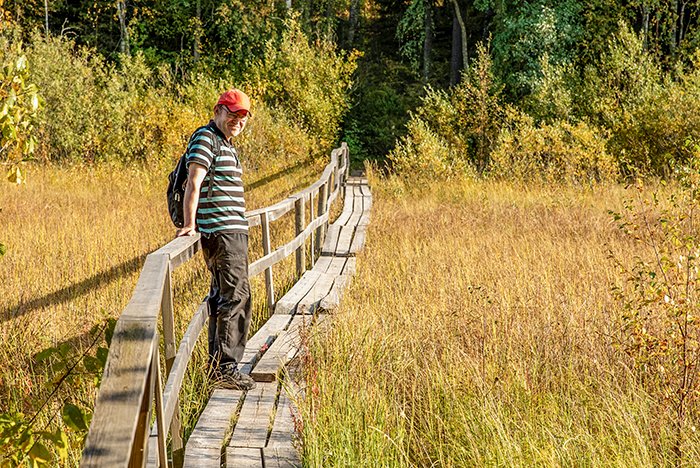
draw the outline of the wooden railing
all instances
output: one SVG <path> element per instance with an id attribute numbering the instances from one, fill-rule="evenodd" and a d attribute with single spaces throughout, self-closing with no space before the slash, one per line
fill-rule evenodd
<path id="1" fill-rule="evenodd" d="M 171 277 L 172 271 L 192 258 L 200 248 L 199 235 L 177 238 L 147 257 L 131 299 L 116 324 L 89 432 L 82 456 L 81 467 L 169 466 L 166 442 L 170 433 L 174 465 L 179 465 L 183 451 L 182 430 L 178 417 L 179 393 L 194 346 L 207 320 L 206 303 L 200 304 L 181 341 L 176 344 Z M 314 250 L 319 250 L 329 218 L 329 207 L 342 191 L 349 172 L 348 147 L 344 144 L 331 152 L 331 160 L 319 180 L 307 188 L 274 205 L 246 213 L 250 228 L 261 226 L 264 256 L 249 265 L 249 278 L 264 272 L 267 303 L 271 310 L 274 306 L 273 265 L 296 252 L 296 274 L 301 277 L 306 265 L 306 240 L 311 238 L 311 264 L 315 263 Z M 276 249 L 271 249 L 270 224 L 288 213 L 295 209 L 295 239 Z M 157 323 L 161 313 L 165 360 L 165 373 L 161 371 L 159 352 L 160 340 Z M 307 201 L 309 205 L 310 223 L 305 222 Z M 156 422 L 151 426 L 153 411 Z M 167 380 L 163 387 L 163 374 Z"/>

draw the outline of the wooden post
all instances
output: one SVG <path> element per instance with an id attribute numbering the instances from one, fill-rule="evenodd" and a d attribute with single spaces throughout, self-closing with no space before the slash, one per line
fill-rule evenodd
<path id="1" fill-rule="evenodd" d="M 167 435 L 165 431 L 165 426 L 163 418 L 163 400 L 161 374 L 159 364 L 159 355 L 158 346 L 155 346 L 151 368 L 152 373 L 151 378 L 154 381 L 155 405 L 157 436 L 159 463 L 159 467 L 164 468 L 168 467 L 166 440 L 167 442 Z"/>
<path id="2" fill-rule="evenodd" d="M 312 269 L 315 264 L 315 248 L 314 250 L 315 244 L 314 239 L 315 235 L 315 231 L 312 230 L 310 236 L 311 263 Z M 309 206 L 310 216 L 310 222 L 313 222 L 315 218 L 314 209 L 313 196 L 313 192 L 309 194 L 310 200 Z"/>
<path id="3" fill-rule="evenodd" d="M 297 236 L 303 232 L 305 225 L 305 201 L 304 197 L 300 197 L 295 202 L 295 232 Z M 305 241 L 296 251 L 296 270 L 297 278 L 301 277 L 306 269 Z"/>
<path id="4" fill-rule="evenodd" d="M 264 255 L 268 255 L 271 251 L 269 217 L 267 210 L 261 216 L 262 238 Z M 274 288 L 273 281 L 272 266 L 271 266 L 265 270 L 265 279 L 267 299 L 269 309 L 272 313 L 274 309 L 275 298 L 274 300 Z"/>
<path id="5" fill-rule="evenodd" d="M 329 190 L 328 191 L 330 179 L 328 180 L 319 188 L 318 203 L 318 215 L 319 217 L 325 214 L 327 207 L 327 201 Z M 325 225 L 321 224 L 316 231 L 316 250 L 320 252 L 322 246 L 325 230 Z"/>
<path id="6" fill-rule="evenodd" d="M 161 310 L 162 315 L 166 376 L 170 374 L 177 350 L 177 346 L 175 336 L 173 299 L 171 269 L 170 265 L 167 272 L 163 295 Z M 173 459 L 173 466 L 176 468 L 181 468 L 184 461 L 184 449 L 180 419 L 179 414 L 179 401 L 176 401 L 176 410 L 171 421 L 170 425 Z"/>
<path id="7" fill-rule="evenodd" d="M 150 418 L 154 393 L 153 360 L 147 372 L 147 376 L 145 384 L 145 389 L 138 417 L 136 431 L 129 461 L 129 468 L 143 468 L 146 464 L 148 453 L 147 447 L 150 434 Z M 154 342 L 154 347 L 158 347 L 158 341 L 157 336 Z"/>

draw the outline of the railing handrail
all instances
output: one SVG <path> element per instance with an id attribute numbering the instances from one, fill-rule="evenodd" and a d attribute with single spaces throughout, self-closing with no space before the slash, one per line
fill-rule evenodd
<path id="1" fill-rule="evenodd" d="M 143 466 L 148 458 L 149 464 L 167 465 L 165 446 L 169 426 L 173 431 L 173 451 L 182 444 L 176 411 L 178 396 L 187 364 L 196 341 L 206 321 L 206 311 L 201 304 L 178 347 L 175 342 L 171 274 L 176 268 L 191 259 L 200 248 L 200 235 L 177 238 L 147 256 L 132 297 L 117 321 L 80 466 Z M 297 251 L 297 274 L 301 273 L 305 267 L 304 251 L 305 241 L 315 233 L 317 246 L 330 217 L 327 208 L 337 196 L 347 178 L 349 167 L 348 147 L 343 143 L 331 152 L 331 160 L 318 180 L 308 187 L 273 205 L 245 213 L 251 227 L 262 225 L 264 256 L 249 265 L 249 278 L 264 272 L 269 306 L 274 306 L 274 290 L 272 282 L 272 266 Z M 293 209 L 297 209 L 296 226 L 296 238 L 275 250 L 271 251 L 269 224 Z M 157 321 L 162 312 L 167 381 L 164 395 L 159 360 L 159 341 Z M 311 214 L 309 224 L 304 227 L 305 204 L 308 198 Z M 156 422 L 151 432 L 150 415 L 153 406 L 155 400 Z M 314 216 L 314 192 L 318 192 L 318 214 Z M 342 166 L 337 160 L 342 156 Z M 329 191 L 331 180 L 334 186 Z"/>

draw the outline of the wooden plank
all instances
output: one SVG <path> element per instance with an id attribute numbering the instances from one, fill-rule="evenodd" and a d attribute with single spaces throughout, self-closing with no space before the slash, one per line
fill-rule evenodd
<path id="1" fill-rule="evenodd" d="M 272 414 L 277 394 L 277 381 L 268 383 L 258 383 L 254 389 L 248 391 L 242 407 L 228 447 L 239 447 L 260 448 L 264 447 L 266 442 Z"/>
<path id="2" fill-rule="evenodd" d="M 152 356 L 152 343 L 156 335 L 156 321 L 144 322 L 120 319 L 115 328 L 102 383 L 97 399 L 94 414 L 82 456 L 81 466 L 91 467 L 114 466 L 126 466 L 128 462 L 136 431 L 142 401 L 146 393 L 147 376 Z"/>
<path id="3" fill-rule="evenodd" d="M 299 301 L 305 296 L 318 280 L 321 274 L 320 272 L 314 270 L 310 270 L 305 272 L 301 279 L 281 298 L 280 298 L 275 307 L 275 314 L 291 314 L 295 312 Z"/>
<path id="4" fill-rule="evenodd" d="M 312 289 L 307 294 L 299 303 L 297 306 L 297 314 L 313 314 L 318 308 L 322 299 L 326 297 L 330 291 L 336 276 L 323 273 Z"/>
<path id="5" fill-rule="evenodd" d="M 297 386 L 286 381 L 282 384 L 273 426 L 267 443 L 267 447 L 291 447 L 294 443 L 296 427 L 295 422 L 299 418 L 299 414 L 293 403 L 293 399 L 298 397 L 300 391 Z"/>
<path id="6" fill-rule="evenodd" d="M 326 271 L 326 273 L 333 276 L 337 276 L 341 274 L 344 268 L 348 258 L 342 257 L 328 257 L 330 260 L 330 264 Z"/>
<path id="7" fill-rule="evenodd" d="M 193 468 L 206 467 L 220 467 L 221 451 L 226 433 L 230 426 L 231 421 L 237 411 L 243 392 L 238 390 L 215 389 L 199 419 L 186 445 L 184 466 Z"/>
<path id="8" fill-rule="evenodd" d="M 256 381 L 263 382 L 271 382 L 275 380 L 279 371 L 298 351 L 300 345 L 299 328 L 306 323 L 310 323 L 309 319 L 302 316 L 295 316 L 288 328 L 285 332 L 280 334 L 267 352 L 263 356 L 258 363 L 252 370 L 251 375 Z"/>
<path id="9" fill-rule="evenodd" d="M 313 270 L 322 273 L 327 272 L 327 270 L 330 266 L 332 261 L 332 257 L 320 257 L 314 266 Z"/>
<path id="10" fill-rule="evenodd" d="M 175 270 L 175 269 L 189 260 L 201 249 L 200 234 L 196 233 L 194 236 L 186 236 L 175 238 L 167 244 L 154 252 L 152 253 L 155 255 L 167 255 L 169 259 L 171 270 Z"/>
<path id="11" fill-rule="evenodd" d="M 268 448 L 264 448 L 263 451 L 264 464 L 265 468 L 293 468 L 302 467 L 301 459 L 297 450 L 293 447 L 272 447 Z"/>
<path id="12" fill-rule="evenodd" d="M 353 255 L 360 251 L 363 247 L 365 242 L 367 225 L 361 225 L 357 227 L 352 243 L 348 251 L 348 253 Z"/>
<path id="13" fill-rule="evenodd" d="M 263 326 L 247 341 L 243 356 L 238 366 L 241 373 L 250 374 L 253 367 L 258 361 L 280 332 L 284 330 L 292 319 L 291 315 L 280 314 L 271 316 Z"/>
<path id="14" fill-rule="evenodd" d="M 258 448 L 247 448 L 235 447 L 226 449 L 226 466 L 232 468 L 263 468 L 262 450 Z"/>
<path id="15" fill-rule="evenodd" d="M 350 282 L 350 277 L 346 276 L 337 276 L 328 294 L 321 300 L 319 305 L 320 309 L 328 311 L 332 310 L 338 307 L 344 290 Z"/>
<path id="16" fill-rule="evenodd" d="M 345 225 L 352 214 L 355 199 L 353 190 L 351 188 L 346 190 L 344 200 L 343 210 L 340 216 L 336 220 L 333 224 L 338 226 Z"/>
<path id="17" fill-rule="evenodd" d="M 352 225 L 347 225 L 342 227 L 341 234 L 340 232 L 338 243 L 334 252 L 334 255 L 339 256 L 347 256 L 349 255 L 353 237 L 356 226 Z"/>
<path id="18" fill-rule="evenodd" d="M 355 274 L 356 268 L 356 259 L 353 257 L 348 257 L 342 272 L 342 275 L 348 276 L 352 276 Z"/>
<path id="19" fill-rule="evenodd" d="M 321 255 L 326 256 L 333 255 L 336 249 L 341 228 L 341 226 L 334 224 L 329 226 L 324 244 L 321 250 Z"/>

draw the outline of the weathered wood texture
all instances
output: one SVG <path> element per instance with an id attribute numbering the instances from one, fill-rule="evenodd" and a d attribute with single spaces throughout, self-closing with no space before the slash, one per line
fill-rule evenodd
<path id="1" fill-rule="evenodd" d="M 169 267 L 167 256 L 151 254 L 147 257 L 133 295 L 116 326 L 103 376 L 103 380 L 83 453 L 82 466 L 127 466 L 133 449 L 141 442 L 135 440 L 139 423 L 142 419 L 144 400 L 152 395 L 146 387 L 153 384 L 148 380 L 154 348 L 157 338 L 156 325 L 164 290 L 166 274 Z M 148 411 L 153 403 L 149 400 L 145 407 Z"/>
<path id="2" fill-rule="evenodd" d="M 301 459 L 296 449 L 292 447 L 271 447 L 263 449 L 264 464 L 265 468 L 294 468 L 302 466 Z"/>
<path id="3" fill-rule="evenodd" d="M 226 466 L 233 468 L 263 468 L 263 459 L 262 450 L 258 448 L 228 447 L 226 450 Z"/>
<path id="4" fill-rule="evenodd" d="M 226 433 L 238 407 L 243 391 L 218 389 L 213 392 L 210 399 L 186 445 L 184 466 L 193 468 L 208 467 L 216 468 L 220 467 L 222 449 Z"/>
<path id="5" fill-rule="evenodd" d="M 263 448 L 266 443 L 277 394 L 277 382 L 269 383 L 258 383 L 254 389 L 248 391 L 243 404 L 230 441 L 228 445 L 230 447 Z"/>
<path id="6" fill-rule="evenodd" d="M 283 366 L 292 358 L 297 354 L 300 344 L 300 337 L 299 333 L 301 327 L 310 325 L 311 320 L 302 316 L 295 316 L 292 321 L 287 330 L 281 333 L 253 369 L 251 375 L 256 381 L 263 382 L 271 382 L 275 380 L 277 375 Z"/>
<path id="7" fill-rule="evenodd" d="M 292 318 L 290 315 L 273 315 L 258 331 L 253 337 L 249 338 L 245 348 L 243 357 L 240 363 L 240 371 L 249 375 L 253 367 L 259 360 L 265 351 L 267 351 L 277 337 L 287 326 Z"/>

